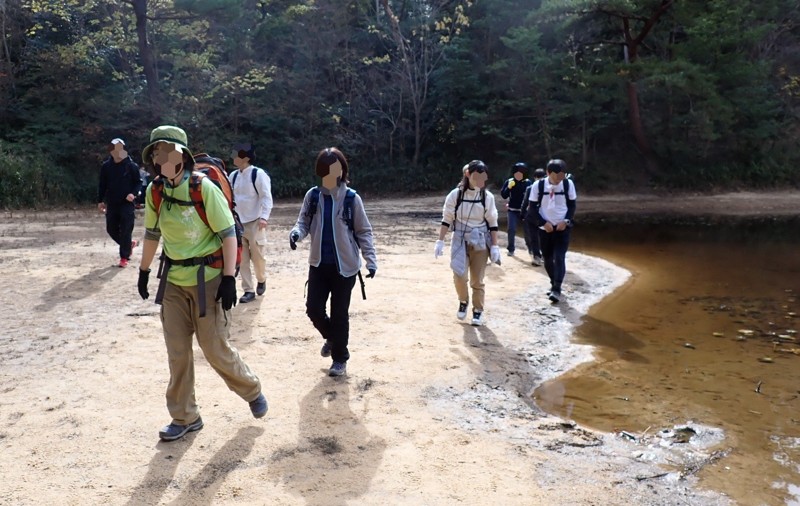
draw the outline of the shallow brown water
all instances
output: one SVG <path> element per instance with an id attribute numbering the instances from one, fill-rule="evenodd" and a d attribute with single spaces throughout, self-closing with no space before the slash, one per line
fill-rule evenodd
<path id="1" fill-rule="evenodd" d="M 652 432 L 689 421 L 723 428 L 727 436 L 721 447 L 731 449 L 730 455 L 704 468 L 700 474 L 703 485 L 726 493 L 743 505 L 766 505 L 800 504 L 800 356 L 787 351 L 795 348 L 800 354 L 800 304 L 800 225 L 797 220 L 780 222 L 699 223 L 640 225 L 588 224 L 575 230 L 571 249 L 606 258 L 633 272 L 630 282 L 592 309 L 576 331 L 575 340 L 596 345 L 596 359 L 540 387 L 533 395 L 544 409 L 605 431 Z M 754 331 L 745 337 L 740 330 Z"/>

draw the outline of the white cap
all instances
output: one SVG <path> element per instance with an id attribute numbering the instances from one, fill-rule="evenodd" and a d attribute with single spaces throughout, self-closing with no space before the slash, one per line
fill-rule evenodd
<path id="1" fill-rule="evenodd" d="M 121 138 L 115 138 L 110 141 L 110 144 L 122 144 L 124 147 L 125 143 Z"/>

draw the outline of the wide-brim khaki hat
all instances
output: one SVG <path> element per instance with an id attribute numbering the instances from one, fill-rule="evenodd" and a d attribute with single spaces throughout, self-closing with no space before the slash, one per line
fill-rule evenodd
<path id="1" fill-rule="evenodd" d="M 193 155 L 191 151 L 188 147 L 188 137 L 184 130 L 176 126 L 168 125 L 162 125 L 152 130 L 150 137 L 150 143 L 142 150 L 142 158 L 145 163 L 149 163 L 151 150 L 158 142 L 165 142 L 174 144 L 185 153 L 194 161 Z"/>

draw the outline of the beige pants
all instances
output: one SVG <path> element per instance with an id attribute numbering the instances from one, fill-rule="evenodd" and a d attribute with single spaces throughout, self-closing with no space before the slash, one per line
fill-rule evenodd
<path id="1" fill-rule="evenodd" d="M 473 246 L 466 244 L 466 252 L 468 268 L 464 276 L 459 276 L 454 273 L 454 282 L 459 301 L 470 302 L 468 284 L 472 289 L 472 306 L 474 311 L 483 311 L 485 291 L 484 276 L 488 258 L 489 258 L 489 249 L 476 250 Z"/>
<path id="2" fill-rule="evenodd" d="M 166 393 L 167 406 L 173 423 L 183 425 L 195 422 L 200 415 L 195 396 L 195 382 L 193 352 L 193 334 L 197 336 L 197 341 L 207 361 L 222 378 L 230 389 L 246 401 L 255 400 L 261 391 L 260 381 L 251 371 L 228 341 L 231 314 L 223 309 L 214 299 L 222 277 L 218 276 L 206 283 L 206 317 L 199 318 L 198 290 L 196 286 L 184 287 L 167 283 L 161 310 L 161 317 L 169 364 L 170 380 Z"/>
<path id="3" fill-rule="evenodd" d="M 244 225 L 242 256 L 240 271 L 242 282 L 242 288 L 244 292 L 255 292 L 254 275 L 257 282 L 262 283 L 266 281 L 266 246 L 267 242 L 266 229 L 258 230 L 259 219 Z M 253 269 L 251 269 L 251 260 L 252 264 Z"/>

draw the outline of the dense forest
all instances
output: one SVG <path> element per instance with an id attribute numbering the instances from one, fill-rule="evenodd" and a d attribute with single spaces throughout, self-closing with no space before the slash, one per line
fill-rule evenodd
<path id="1" fill-rule="evenodd" d="M 256 145 L 259 164 L 271 171 L 275 196 L 298 196 L 314 182 L 312 162 L 321 147 L 339 146 L 350 158 L 352 185 L 362 192 L 395 193 L 445 189 L 459 181 L 461 165 L 476 157 L 488 163 L 495 183 L 507 176 L 512 163 L 522 160 L 536 168 L 552 157 L 564 158 L 583 191 L 654 187 L 712 191 L 718 188 L 796 186 L 800 181 L 800 2 L 791 0 L 0 0 L 0 207 L 35 206 L 92 200 L 99 166 L 111 137 L 124 137 L 136 162 L 152 128 L 160 124 L 177 124 L 187 131 L 192 149 L 228 158 L 233 142 L 250 141 Z"/>

